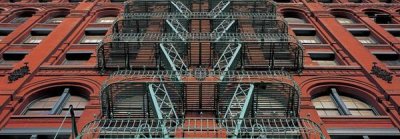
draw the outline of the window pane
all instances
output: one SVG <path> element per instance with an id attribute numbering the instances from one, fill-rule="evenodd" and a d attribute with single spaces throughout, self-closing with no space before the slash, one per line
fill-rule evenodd
<path id="1" fill-rule="evenodd" d="M 336 18 L 337 21 L 342 24 L 353 24 L 354 22 L 350 19 L 346 18 L 342 18 L 338 17 L 340 18 Z"/>
<path id="2" fill-rule="evenodd" d="M 339 116 L 340 114 L 338 110 L 325 110 L 326 115 L 329 116 Z"/>
<path id="3" fill-rule="evenodd" d="M 363 116 L 375 116 L 375 113 L 371 110 L 359 110 L 359 113 Z"/>
<path id="4" fill-rule="evenodd" d="M 31 17 L 16 17 L 18 18 L 14 18 L 14 19 L 9 22 L 11 23 L 23 23 Z"/>
<path id="5" fill-rule="evenodd" d="M 46 36 L 32 36 L 28 37 L 28 39 L 23 43 L 33 44 L 37 44 L 41 42 Z"/>
<path id="6" fill-rule="evenodd" d="M 74 112 L 75 116 L 80 116 L 83 112 L 83 110 L 79 110 L 78 108 L 78 110 L 74 109 Z M 62 111 L 60 115 L 66 115 L 66 114 L 70 115 L 70 113 L 68 109 L 66 111 L 65 109 L 63 110 Z"/>
<path id="7" fill-rule="evenodd" d="M 84 36 L 81 42 L 82 43 L 91 44 L 95 44 L 101 42 L 104 36 Z"/>
<path id="8" fill-rule="evenodd" d="M 84 109 L 88 101 L 88 100 L 82 97 L 78 96 L 71 96 L 68 101 L 64 106 L 63 108 L 66 109 L 68 109 L 70 105 L 73 105 L 73 108 L 76 109 Z"/>
<path id="9" fill-rule="evenodd" d="M 64 17 L 54 17 L 56 18 L 52 18 L 46 21 L 46 23 L 51 24 L 57 24 L 61 23 L 64 19 Z"/>
<path id="10" fill-rule="evenodd" d="M 335 66 L 339 64 L 334 60 L 312 60 L 312 62 L 314 62 L 318 64 L 318 65 L 325 66 Z"/>
<path id="11" fill-rule="evenodd" d="M 289 23 L 306 23 L 305 20 L 299 18 L 291 17 L 285 17 L 287 18 L 283 18 Z"/>
<path id="12" fill-rule="evenodd" d="M 298 40 L 302 43 L 306 44 L 310 44 L 321 43 L 321 42 L 317 36 L 296 36 Z"/>
<path id="13" fill-rule="evenodd" d="M 117 18 L 115 17 L 101 17 L 103 18 L 99 18 L 96 22 L 96 23 L 109 24 L 113 23 Z"/>
<path id="14" fill-rule="evenodd" d="M 327 116 L 324 110 L 317 110 L 318 115 L 321 116 Z"/>
<path id="15" fill-rule="evenodd" d="M 376 40 L 369 36 L 367 37 L 354 37 L 359 40 L 360 43 L 365 44 L 375 44 L 378 42 Z"/>
<path id="16" fill-rule="evenodd" d="M 48 110 L 29 110 L 24 114 L 27 115 L 48 115 L 51 109 L 46 109 Z"/>
<path id="17" fill-rule="evenodd" d="M 324 108 L 337 108 L 335 103 L 331 102 L 322 102 Z"/>

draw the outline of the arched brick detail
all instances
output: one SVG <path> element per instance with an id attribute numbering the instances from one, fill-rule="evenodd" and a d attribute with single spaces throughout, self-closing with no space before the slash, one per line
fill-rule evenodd
<path id="1" fill-rule="evenodd" d="M 375 86 L 371 84 L 360 80 L 344 77 L 316 77 L 318 78 L 313 78 L 306 81 L 301 84 L 300 86 L 303 93 L 302 97 L 309 97 L 311 98 L 320 95 L 326 91 L 330 88 L 333 87 L 337 88 L 340 92 L 358 99 L 372 106 L 382 115 L 387 115 L 386 111 L 385 113 L 385 108 L 379 103 L 378 102 L 379 98 L 383 98 L 383 95 L 380 94 L 378 89 L 374 87 Z"/>
<path id="2" fill-rule="evenodd" d="M 68 77 L 64 77 L 66 78 L 52 78 L 34 82 L 30 84 L 25 85 L 25 87 L 21 89 L 19 93 L 17 94 L 16 98 L 23 102 L 17 105 L 15 113 L 19 113 L 31 102 L 41 96 L 42 96 L 41 91 L 43 91 L 51 88 L 67 86 L 71 87 L 75 87 L 84 90 L 85 94 L 81 94 L 84 96 L 88 96 L 87 97 L 90 101 L 92 98 L 96 98 L 101 87 L 100 83 L 94 80 L 88 78 L 78 77 L 74 78 Z"/>

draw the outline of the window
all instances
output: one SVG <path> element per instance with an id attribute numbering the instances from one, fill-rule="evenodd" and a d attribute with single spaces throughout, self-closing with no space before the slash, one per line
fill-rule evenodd
<path id="1" fill-rule="evenodd" d="M 348 0 L 349 2 L 354 3 L 362 3 L 364 1 L 360 0 Z"/>
<path id="2" fill-rule="evenodd" d="M 111 0 L 111 2 L 124 2 L 126 0 Z"/>
<path id="3" fill-rule="evenodd" d="M 61 95 L 49 96 L 45 96 L 36 100 L 35 100 L 30 104 L 29 105 L 23 113 L 25 115 L 56 115 L 60 114 L 64 115 L 69 109 L 69 105 L 73 105 L 75 115 L 78 116 L 82 113 L 88 101 L 87 99 L 77 95 L 72 95 L 69 88 L 65 88 Z M 50 93 L 46 93 L 46 95 L 53 94 L 61 94 L 57 92 L 48 92 Z M 59 89 L 54 89 L 50 91 L 62 91 Z"/>
<path id="4" fill-rule="evenodd" d="M 80 52 L 72 53 L 74 52 L 70 52 L 66 54 L 66 57 L 63 63 L 65 65 L 75 65 L 82 64 L 88 61 L 90 58 L 92 54 L 91 52 Z"/>
<path id="5" fill-rule="evenodd" d="M 391 24 L 392 22 L 391 16 L 388 14 L 382 13 L 384 12 L 374 11 L 368 11 L 364 13 L 372 20 L 378 24 Z"/>
<path id="6" fill-rule="evenodd" d="M 388 14 L 377 14 L 375 15 L 375 19 L 374 21 L 378 24 L 390 24 L 392 23 L 391 16 Z"/>
<path id="7" fill-rule="evenodd" d="M 400 66 L 400 57 L 398 53 L 397 55 L 394 51 L 393 53 L 376 53 L 374 54 L 378 59 L 384 63 L 389 66 Z"/>
<path id="8" fill-rule="evenodd" d="M 97 19 L 96 22 L 96 23 L 105 24 L 110 24 L 114 23 L 114 22 L 117 18 L 118 17 L 113 17 L 110 16 L 106 17 L 102 17 Z"/>
<path id="9" fill-rule="evenodd" d="M 306 23 L 306 21 L 300 18 L 290 17 L 286 17 L 284 18 L 285 20 L 286 21 L 290 24 L 293 23 Z"/>
<path id="10" fill-rule="evenodd" d="M 385 3 L 392 3 L 392 0 L 379 0 L 380 2 Z"/>
<path id="11" fill-rule="evenodd" d="M 325 3 L 332 3 L 334 1 L 332 0 L 318 0 L 318 2 Z"/>
<path id="12" fill-rule="evenodd" d="M 45 37 L 46 39 L 46 36 L 29 36 L 24 43 L 27 44 L 37 44 L 41 42 Z"/>
<path id="13" fill-rule="evenodd" d="M 0 43 L 2 41 L 4 37 L 8 36 L 8 34 L 10 34 L 13 30 L 14 29 L 5 28 L 1 29 L 0 27 Z"/>
<path id="14" fill-rule="evenodd" d="M 69 2 L 74 3 L 78 2 L 82 2 L 82 0 L 69 0 Z"/>
<path id="15" fill-rule="evenodd" d="M 368 29 L 364 28 L 357 28 L 353 29 L 348 29 L 348 30 L 360 43 L 365 44 L 378 44 L 378 41 L 374 38 L 376 37 L 373 37 Z"/>
<path id="16" fill-rule="evenodd" d="M 290 0 L 274 0 L 275 2 L 280 3 L 290 3 L 292 1 Z"/>
<path id="17" fill-rule="evenodd" d="M 320 44 L 321 42 L 320 38 L 316 35 L 316 33 L 315 29 L 307 29 L 303 30 L 294 30 L 294 31 L 296 35 L 297 41 L 298 39 L 301 43 L 306 44 Z"/>
<path id="18" fill-rule="evenodd" d="M 51 2 L 51 0 L 39 0 L 40 3 L 44 3 Z"/>
<path id="19" fill-rule="evenodd" d="M 31 17 L 33 16 L 34 12 L 25 12 L 19 15 L 15 18 L 10 21 L 10 23 L 14 23 L 18 24 L 23 23 Z"/>
<path id="20" fill-rule="evenodd" d="M 21 2 L 21 0 L 9 0 L 10 3 Z"/>
<path id="21" fill-rule="evenodd" d="M 61 17 L 54 17 L 49 19 L 44 23 L 51 24 L 59 24 L 63 21 L 65 17 L 63 16 L 59 16 Z"/>
<path id="22" fill-rule="evenodd" d="M 96 44 L 101 42 L 104 37 L 105 36 L 84 36 L 81 42 L 81 43 L 88 44 Z"/>
<path id="23" fill-rule="evenodd" d="M 316 44 L 321 43 L 318 37 L 316 36 L 297 36 L 297 38 L 301 43 L 306 44 Z"/>
<path id="24" fill-rule="evenodd" d="M 26 40 L 23 42 L 26 44 L 37 44 L 41 42 L 42 40 L 46 38 L 49 33 L 53 30 L 50 29 L 49 29 L 36 28 L 32 29 L 30 36 L 28 36 Z"/>
<path id="25" fill-rule="evenodd" d="M 387 31 L 399 40 L 400 40 L 400 29 L 396 29 L 392 30 L 387 30 Z"/>
<path id="26" fill-rule="evenodd" d="M 4 52 L 2 56 L 2 59 L 0 59 L 0 64 L 3 65 L 12 65 L 22 60 L 28 53 L 26 52 Z"/>
<path id="27" fill-rule="evenodd" d="M 96 44 L 101 42 L 105 35 L 107 31 L 107 28 L 89 28 L 85 30 L 85 34 L 82 38 L 80 42 L 82 44 Z"/>
<path id="28" fill-rule="evenodd" d="M 286 21 L 290 24 L 294 24 L 292 23 L 297 24 L 295 23 L 299 24 L 302 24 L 307 23 L 305 19 L 301 17 L 298 13 L 292 12 L 287 12 L 283 13 L 283 14 L 285 21 Z"/>
<path id="29" fill-rule="evenodd" d="M 313 99 L 312 98 L 312 102 L 320 116 L 336 116 L 343 115 L 362 116 L 374 116 L 377 114 L 376 113 L 371 106 L 355 98 L 348 96 L 340 95 L 335 88 L 331 88 L 328 93 L 328 95 L 325 95 L 317 97 Z"/>
<path id="30" fill-rule="evenodd" d="M 312 60 L 312 62 L 317 64 L 321 66 L 335 66 L 339 64 L 336 62 L 334 53 L 309 53 L 310 56 Z"/>
<path id="31" fill-rule="evenodd" d="M 360 36 L 356 37 L 358 36 L 355 37 L 360 43 L 365 44 L 376 44 L 377 42 L 375 39 L 370 36 Z"/>
<path id="32" fill-rule="evenodd" d="M 341 17 L 336 17 L 336 20 L 341 24 L 354 24 L 355 23 L 352 19 Z"/>

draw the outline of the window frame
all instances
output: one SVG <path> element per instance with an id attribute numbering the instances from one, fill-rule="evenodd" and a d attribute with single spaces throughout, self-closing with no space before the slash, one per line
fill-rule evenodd
<path id="1" fill-rule="evenodd" d="M 100 17 L 95 20 L 95 23 L 98 24 L 113 24 L 116 20 L 117 22 L 117 17 L 113 16 L 102 16 L 104 17 Z M 111 18 L 115 19 L 111 22 L 110 23 L 109 21 L 111 21 Z M 109 22 L 104 22 L 101 21 L 104 20 Z"/>
<path id="2" fill-rule="evenodd" d="M 339 114 L 340 115 L 319 115 L 320 117 L 331 116 L 358 116 L 362 117 L 375 116 L 380 116 L 379 112 L 371 105 L 355 97 L 343 95 L 339 95 L 339 94 L 336 89 L 337 88 L 330 88 L 329 94 L 326 96 L 329 96 L 334 103 L 335 103 L 337 108 L 338 108 Z M 345 97 L 353 99 L 358 101 L 368 106 L 370 108 L 348 108 L 348 107 L 343 100 L 343 97 Z M 373 113 L 373 115 L 355 115 L 350 112 L 353 110 L 367 110 Z M 322 95 L 311 99 L 313 100 L 320 97 L 324 96 L 326 95 Z M 326 109 L 321 108 L 321 110 L 325 110 Z M 318 110 L 316 107 L 315 109 L 318 111 Z"/>
<path id="3" fill-rule="evenodd" d="M 30 110 L 34 109 L 40 109 L 49 110 L 47 115 L 62 115 L 64 110 L 65 105 L 69 102 L 70 98 L 73 96 L 70 92 L 70 90 L 69 88 L 65 88 L 61 95 L 47 95 L 37 98 L 27 105 L 26 105 L 24 109 L 20 114 L 21 115 L 31 116 L 35 116 L 37 114 L 27 114 Z M 47 108 L 32 108 L 30 107 L 42 100 L 51 97 L 58 97 L 57 101 L 54 103 L 51 109 Z M 75 95 L 86 100 L 87 100 L 85 107 L 89 102 L 89 100 L 81 96 L 77 95 Z M 85 109 L 83 108 L 74 108 L 76 107 L 72 108 L 75 110 L 82 111 Z M 80 114 L 76 113 L 75 116 L 78 117 L 82 114 Z M 40 114 L 38 115 L 42 115 L 44 114 Z"/>

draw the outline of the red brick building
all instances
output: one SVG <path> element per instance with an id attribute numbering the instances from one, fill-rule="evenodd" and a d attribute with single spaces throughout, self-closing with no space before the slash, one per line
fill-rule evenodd
<path id="1" fill-rule="evenodd" d="M 262 0 L 199 0 L 189 1 L 149 0 L 136 0 L 123 3 L 118 0 L 90 0 L 86 1 L 72 0 L 0 0 L 0 138 L 68 138 L 74 136 L 73 120 L 69 114 L 69 105 L 73 105 L 78 138 L 192 138 L 196 137 L 269 138 L 330 138 L 337 139 L 360 138 L 367 139 L 388 138 L 400 138 L 400 5 L 398 0 L 278 0 L 274 2 Z"/>

